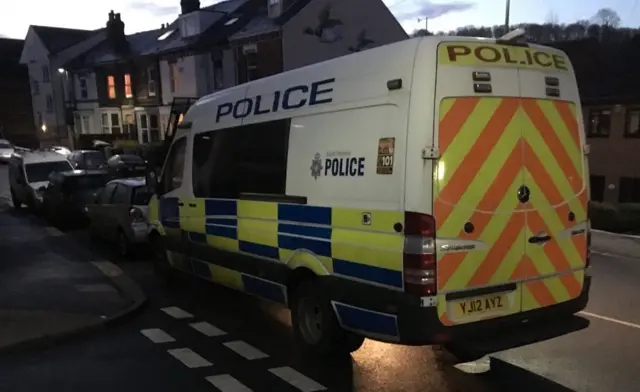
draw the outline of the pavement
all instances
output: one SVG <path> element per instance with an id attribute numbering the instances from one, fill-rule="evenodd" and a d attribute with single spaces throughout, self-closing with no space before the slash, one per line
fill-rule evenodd
<path id="1" fill-rule="evenodd" d="M 0 391 L 130 391 L 151 390 L 158 391 L 287 392 L 291 391 L 428 392 L 543 391 L 547 392 L 636 391 L 640 367 L 640 302 L 638 298 L 640 277 L 640 260 L 628 255 L 621 256 L 606 252 L 595 253 L 592 258 L 594 280 L 589 305 L 582 315 L 592 322 L 587 329 L 545 342 L 499 353 L 483 360 L 454 367 L 441 360 L 440 354 L 429 347 L 407 347 L 369 341 L 348 359 L 331 361 L 315 361 L 298 356 L 293 346 L 288 312 L 282 308 L 230 290 L 190 278 L 170 289 L 156 283 L 149 260 L 143 257 L 132 261 L 123 261 L 114 256 L 108 243 L 90 249 L 100 259 L 113 261 L 144 290 L 149 302 L 143 310 L 124 322 L 86 337 L 35 352 L 21 352 L 0 356 Z M 65 232 L 65 237 L 79 249 L 89 240 L 85 231 Z M 618 244 L 598 235 L 599 240 L 610 250 L 617 250 Z"/>
<path id="2" fill-rule="evenodd" d="M 136 284 L 111 263 L 98 257 L 88 249 L 68 242 L 67 236 L 55 228 L 44 225 L 25 210 L 16 211 L 8 203 L 9 195 L 4 185 L 0 197 L 0 351 L 14 350 L 32 345 L 42 345 L 97 328 L 116 319 L 140 306 L 144 300 L 144 295 Z M 0 175 L 6 175 L 6 167 L 1 167 Z"/>

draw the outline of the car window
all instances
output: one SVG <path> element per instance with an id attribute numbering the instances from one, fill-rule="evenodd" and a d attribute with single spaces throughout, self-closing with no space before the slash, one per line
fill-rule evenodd
<path id="1" fill-rule="evenodd" d="M 73 176 L 65 178 L 64 186 L 66 191 L 82 191 L 93 190 L 101 188 L 105 183 L 107 179 L 105 175 L 99 174 L 93 174 L 89 175 Z"/>
<path id="2" fill-rule="evenodd" d="M 131 203 L 131 199 L 130 194 L 131 196 L 130 188 L 123 184 L 118 184 L 118 185 L 113 195 L 112 200 L 112 204 L 116 204 L 120 205 L 125 204 L 129 205 Z"/>
<path id="3" fill-rule="evenodd" d="M 171 147 L 166 163 L 162 177 L 163 187 L 164 192 L 169 192 L 180 187 L 182 183 L 186 145 L 186 138 L 182 138 L 174 143 Z"/>
<path id="4" fill-rule="evenodd" d="M 12 148 L 11 144 L 4 142 L 0 142 L 0 149 L 8 149 Z"/>
<path id="5" fill-rule="evenodd" d="M 101 194 L 99 200 L 98 198 L 99 204 L 110 204 L 111 202 L 111 197 L 113 194 L 115 190 L 117 184 L 115 183 L 109 183 L 101 192 Z"/>
<path id="6" fill-rule="evenodd" d="M 85 165 L 87 169 L 96 169 L 102 166 L 106 161 L 103 155 L 99 152 L 95 151 L 96 152 L 88 152 L 84 153 L 84 155 Z"/>
<path id="7" fill-rule="evenodd" d="M 132 203 L 130 204 L 139 206 L 146 205 L 148 204 L 150 200 L 152 195 L 147 189 L 145 186 L 138 186 L 140 187 L 135 187 L 133 190 Z"/>
<path id="8" fill-rule="evenodd" d="M 69 162 L 65 160 L 66 161 L 61 161 L 47 162 L 26 164 L 25 169 L 28 183 L 48 181 L 49 175 L 53 172 L 61 172 L 65 171 L 74 170 Z"/>

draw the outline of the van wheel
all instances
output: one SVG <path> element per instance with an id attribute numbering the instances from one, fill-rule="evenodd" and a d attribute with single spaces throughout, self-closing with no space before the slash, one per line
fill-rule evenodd
<path id="1" fill-rule="evenodd" d="M 131 246 L 129 241 L 127 237 L 123 231 L 122 230 L 118 230 L 118 237 L 117 241 L 118 253 L 121 257 L 129 257 L 131 254 Z"/>
<path id="2" fill-rule="evenodd" d="M 324 356 L 348 354 L 360 348 L 364 341 L 364 337 L 358 336 L 342 329 L 338 322 L 328 297 L 324 292 L 322 285 L 313 279 L 301 283 L 295 292 L 291 309 L 292 325 L 295 340 L 303 353 L 319 356 Z"/>
<path id="3" fill-rule="evenodd" d="M 153 269 L 157 279 L 163 284 L 171 286 L 176 282 L 177 274 L 169 262 L 166 250 L 162 243 L 162 237 L 158 234 L 152 234 L 149 240 L 150 245 L 153 256 Z"/>
<path id="4" fill-rule="evenodd" d="M 15 209 L 21 209 L 22 205 L 22 204 L 17 198 L 12 188 L 10 192 L 11 193 L 11 197 L 13 206 Z"/>

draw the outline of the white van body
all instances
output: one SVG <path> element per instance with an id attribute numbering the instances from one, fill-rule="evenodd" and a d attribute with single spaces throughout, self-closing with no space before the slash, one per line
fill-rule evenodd
<path id="1" fill-rule="evenodd" d="M 492 322 L 515 326 L 541 312 L 570 316 L 586 306 L 590 281 L 586 272 L 588 265 L 588 170 L 579 95 L 571 64 L 563 52 L 547 47 L 467 37 L 430 37 L 403 41 L 261 79 L 202 98 L 190 108 L 176 134 L 161 179 L 164 185 L 150 205 L 151 228 L 164 239 L 174 267 L 255 295 L 269 297 L 251 279 L 273 286 L 279 300 L 295 308 L 298 271 L 307 270 L 332 289 L 331 303 L 341 328 L 376 339 L 412 344 L 454 341 L 494 328 Z M 278 191 L 243 190 L 223 193 L 246 180 L 249 168 L 207 163 L 226 153 L 225 141 L 232 129 L 252 135 L 264 145 L 242 159 L 253 162 L 276 147 L 266 135 L 280 120 L 285 123 L 285 158 L 280 174 L 260 186 Z M 241 261 L 217 267 L 220 256 L 209 256 L 208 251 L 263 260 L 263 264 L 243 269 Z M 202 170 L 234 173 L 214 187 L 201 178 Z M 331 231 L 324 239 L 316 238 L 308 227 Z M 297 226 L 299 236 L 282 232 L 287 225 Z M 292 278 L 284 272 L 269 274 L 270 267 L 291 270 Z M 308 241 L 292 247 L 289 235 Z M 208 143 L 212 143 L 212 150 L 196 155 Z M 261 175 L 252 174 L 256 184 Z"/>

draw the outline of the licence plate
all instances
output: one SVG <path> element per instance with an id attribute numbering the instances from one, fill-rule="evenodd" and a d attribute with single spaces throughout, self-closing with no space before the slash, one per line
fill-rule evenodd
<path id="1" fill-rule="evenodd" d="M 494 295 L 490 295 L 479 297 L 474 297 L 454 302 L 451 305 L 454 314 L 456 318 L 460 318 L 478 316 L 494 313 L 501 313 L 509 311 L 508 294 L 496 294 Z"/>

